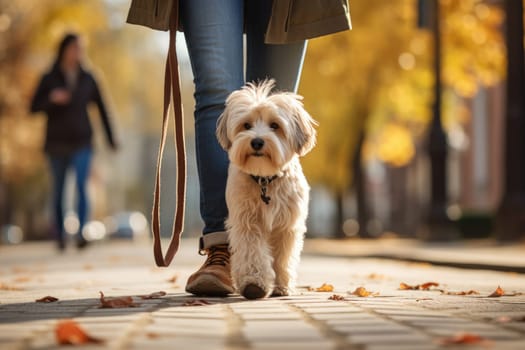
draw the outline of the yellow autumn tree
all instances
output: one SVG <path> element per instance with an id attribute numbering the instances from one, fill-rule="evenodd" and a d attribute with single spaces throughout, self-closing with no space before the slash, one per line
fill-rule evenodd
<path id="1" fill-rule="evenodd" d="M 304 161 L 305 169 L 312 183 L 325 184 L 335 193 L 345 192 L 352 183 L 352 164 L 361 134 L 366 134 L 364 151 L 368 157 L 375 157 L 392 166 L 403 166 L 410 162 L 415 152 L 414 144 L 423 137 L 430 118 L 434 79 L 432 71 L 432 39 L 429 31 L 417 27 L 417 0 L 384 1 L 380 0 L 351 2 L 353 30 L 313 40 L 309 44 L 300 91 L 305 97 L 306 107 L 320 123 L 318 145 Z M 504 74 L 505 60 L 502 34 L 500 29 L 503 15 L 501 9 L 491 6 L 480 0 L 440 0 L 442 28 L 443 81 L 446 88 L 444 121 L 445 127 L 464 120 L 461 105 L 449 103 L 449 96 L 473 97 L 480 85 L 491 85 L 499 81 Z"/>

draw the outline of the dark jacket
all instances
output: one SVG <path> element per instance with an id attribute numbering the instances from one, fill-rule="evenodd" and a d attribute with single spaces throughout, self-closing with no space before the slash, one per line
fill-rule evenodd
<path id="1" fill-rule="evenodd" d="M 274 0 L 272 10 L 265 37 L 265 44 L 281 44 L 308 39 L 351 29 L 351 24 L 348 0 Z M 127 20 L 128 23 L 141 25 L 160 30 L 169 30 L 171 10 L 177 10 L 178 0 L 132 0 Z M 178 11 L 174 11 L 177 16 Z"/>
<path id="2" fill-rule="evenodd" d="M 106 134 L 108 142 L 111 147 L 115 146 L 109 118 L 97 84 L 93 76 L 88 72 L 81 68 L 69 103 L 65 105 L 55 105 L 49 99 L 50 92 L 56 88 L 66 88 L 66 79 L 61 70 L 56 66 L 42 77 L 31 103 L 31 112 L 45 112 L 48 116 L 45 144 L 45 152 L 52 155 L 68 155 L 86 146 L 91 146 L 92 138 L 92 128 L 88 114 L 88 105 L 93 102 L 97 105 Z"/>

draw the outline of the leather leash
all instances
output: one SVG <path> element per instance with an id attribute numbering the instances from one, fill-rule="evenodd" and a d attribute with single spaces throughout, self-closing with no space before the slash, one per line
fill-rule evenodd
<path id="1" fill-rule="evenodd" d="M 170 264 L 178 249 L 184 225 L 184 219 L 186 187 L 186 160 L 183 113 L 177 56 L 176 53 L 176 34 L 178 26 L 178 1 L 174 1 L 170 19 L 170 40 L 166 63 L 164 87 L 164 101 L 162 129 L 157 160 L 154 196 L 152 214 L 152 228 L 154 241 L 153 248 L 155 261 L 157 266 L 166 267 Z M 173 99 L 174 119 L 174 123 L 177 173 L 176 178 L 176 204 L 171 238 L 165 256 L 163 253 L 161 244 L 160 215 L 161 180 L 161 169 L 169 122 L 170 99 Z"/>

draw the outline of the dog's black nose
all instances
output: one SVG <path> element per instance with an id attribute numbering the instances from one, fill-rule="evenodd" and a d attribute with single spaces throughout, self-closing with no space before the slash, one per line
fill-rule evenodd
<path id="1" fill-rule="evenodd" d="M 251 140 L 251 145 L 253 149 L 257 151 L 262 149 L 262 148 L 264 145 L 264 140 L 260 138 L 255 138 Z"/>

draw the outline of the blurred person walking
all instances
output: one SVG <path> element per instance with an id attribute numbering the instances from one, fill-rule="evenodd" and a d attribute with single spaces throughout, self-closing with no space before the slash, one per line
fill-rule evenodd
<path id="1" fill-rule="evenodd" d="M 200 186 L 200 210 L 204 225 L 199 250 L 202 255 L 207 254 L 207 259 L 199 270 L 190 276 L 187 282 L 186 291 L 198 295 L 223 296 L 233 292 L 230 270 L 230 258 L 225 221 L 228 215 L 225 197 L 225 191 L 229 161 L 226 153 L 219 144 L 215 135 L 217 120 L 224 110 L 226 99 L 230 93 L 242 87 L 245 83 L 272 78 L 276 80 L 276 89 L 296 92 L 305 54 L 307 39 L 351 29 L 348 0 L 326 0 L 322 1 L 300 0 L 273 1 L 269 0 L 132 0 L 127 22 L 159 30 L 180 29 L 184 32 L 195 82 L 195 127 L 197 164 Z M 243 43 L 243 34 L 246 34 L 246 44 Z"/>
<path id="2" fill-rule="evenodd" d="M 81 233 L 89 213 L 89 201 L 87 191 L 87 181 L 89 176 L 92 153 L 92 136 L 93 132 L 88 113 L 88 107 L 92 102 L 97 105 L 110 148 L 116 150 L 116 145 L 113 136 L 110 120 L 97 83 L 92 74 L 85 69 L 82 63 L 83 59 L 83 53 L 80 36 L 73 34 L 66 34 L 59 45 L 55 61 L 50 70 L 42 76 L 31 103 L 31 112 L 44 112 L 47 116 L 47 127 L 44 150 L 49 160 L 53 181 L 53 212 L 56 238 L 60 251 L 64 250 L 66 242 L 66 234 L 64 224 L 64 188 L 67 171 L 73 169 L 76 176 L 77 202 L 77 211 L 79 226 L 76 238 L 76 245 L 80 250 L 88 244 Z"/>

